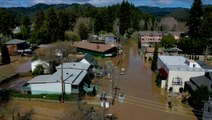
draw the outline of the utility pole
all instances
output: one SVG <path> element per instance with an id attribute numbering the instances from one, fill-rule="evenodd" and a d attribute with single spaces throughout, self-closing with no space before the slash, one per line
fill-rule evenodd
<path id="1" fill-rule="evenodd" d="M 205 55 L 204 62 L 205 63 L 206 63 L 208 55 L 208 45 L 206 45 Z"/>
<path id="2" fill-rule="evenodd" d="M 64 86 L 63 73 L 63 57 L 61 60 L 61 90 L 62 88 L 61 95 L 61 103 L 64 103 Z"/>

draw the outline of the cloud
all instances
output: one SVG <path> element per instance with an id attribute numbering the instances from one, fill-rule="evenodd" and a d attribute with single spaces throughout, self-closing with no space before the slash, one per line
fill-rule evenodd
<path id="1" fill-rule="evenodd" d="M 153 0 L 151 1 L 155 4 L 168 5 L 169 5 L 173 3 L 173 0 Z"/>
<path id="2" fill-rule="evenodd" d="M 77 3 L 81 4 L 88 3 L 92 4 L 96 6 L 106 6 L 114 4 L 120 3 L 124 0 L 0 0 L 0 7 L 26 7 L 34 5 L 40 3 L 53 4 L 57 4 L 61 3 L 68 4 Z M 190 7 L 193 2 L 193 0 L 128 0 L 128 1 L 136 6 L 141 5 L 153 6 L 166 7 L 172 7 L 181 6 Z M 212 4 L 212 0 L 202 0 L 202 3 L 205 4 Z"/>
<path id="3" fill-rule="evenodd" d="M 81 4 L 85 3 L 89 3 L 91 0 L 32 0 L 34 4 L 42 3 L 49 4 L 62 4 L 60 3 L 66 4 L 79 3 L 83 3 Z"/>
<path id="4" fill-rule="evenodd" d="M 90 2 L 89 3 L 94 5 L 97 6 L 106 6 L 114 4 L 120 3 L 124 0 L 90 0 Z"/>

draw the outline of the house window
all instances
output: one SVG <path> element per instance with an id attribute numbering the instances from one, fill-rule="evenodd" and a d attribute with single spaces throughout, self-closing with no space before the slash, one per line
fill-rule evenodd
<path id="1" fill-rule="evenodd" d="M 172 84 L 175 85 L 182 85 L 182 78 L 176 77 L 177 78 L 173 78 Z"/>

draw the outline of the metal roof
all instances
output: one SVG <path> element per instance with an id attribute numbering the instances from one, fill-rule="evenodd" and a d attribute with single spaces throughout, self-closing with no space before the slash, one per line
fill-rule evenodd
<path id="1" fill-rule="evenodd" d="M 203 84 L 203 86 L 207 86 L 210 91 L 212 91 L 211 85 L 212 87 L 212 80 L 211 80 L 205 76 L 199 76 L 197 77 L 193 77 L 190 79 L 191 83 L 195 84 L 198 88 L 202 86 Z"/>
<path id="2" fill-rule="evenodd" d="M 63 63 L 63 69 L 75 69 L 84 70 L 88 70 L 88 69 L 90 66 L 90 64 L 88 64 L 77 62 L 71 62 L 69 63 Z M 55 68 L 57 69 L 61 69 L 61 65 L 60 65 Z"/>
<path id="3" fill-rule="evenodd" d="M 24 40 L 17 39 L 13 39 L 5 43 L 8 45 L 15 44 L 19 44 L 27 42 Z"/>
<path id="4" fill-rule="evenodd" d="M 94 51 L 99 52 L 105 52 L 113 48 L 115 48 L 115 47 L 107 45 L 101 44 L 90 43 L 88 42 L 78 41 L 80 42 L 76 42 L 75 41 L 74 46 L 78 48 L 83 49 Z"/>
<path id="5" fill-rule="evenodd" d="M 185 57 L 181 56 L 168 56 L 162 55 L 158 57 L 167 67 L 169 70 L 182 71 L 206 71 L 200 67 L 198 63 L 192 60 L 191 62 L 191 60 L 187 60 Z M 190 65 L 186 64 L 186 60 L 190 62 L 194 63 L 198 65 L 198 67 L 190 67 L 188 66 Z"/>
<path id="6" fill-rule="evenodd" d="M 75 85 L 79 85 L 80 83 L 86 75 L 87 73 L 87 71 L 85 70 L 69 69 L 63 69 L 63 79 L 65 83 L 69 83 Z M 56 72 L 52 75 L 41 75 L 34 78 L 27 82 L 32 84 L 35 83 L 33 84 L 40 83 L 50 83 L 61 82 L 61 69 L 58 69 L 57 72 Z"/>

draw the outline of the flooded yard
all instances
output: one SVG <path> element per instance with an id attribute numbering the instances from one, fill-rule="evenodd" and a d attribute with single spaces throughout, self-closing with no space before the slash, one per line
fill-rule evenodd
<path id="1" fill-rule="evenodd" d="M 192 108 L 187 105 L 182 104 L 180 101 L 176 101 L 171 109 L 168 106 L 167 96 L 165 91 L 157 87 L 155 83 L 155 73 L 152 73 L 149 63 L 145 62 L 145 61 L 138 51 L 137 46 L 134 42 L 130 42 L 128 45 L 124 46 L 123 54 L 113 58 L 109 58 L 97 60 L 102 64 L 105 64 L 105 62 L 111 61 L 114 65 L 116 69 L 113 72 L 114 87 L 117 87 L 117 94 L 115 100 L 114 105 L 109 107 L 107 113 L 111 113 L 115 114 L 118 118 L 118 120 L 195 120 L 197 119 L 192 112 Z M 68 114 L 72 114 L 76 110 L 78 109 L 77 104 L 66 104 L 46 102 L 36 101 L 26 101 L 14 100 L 13 103 L 20 106 L 22 113 L 33 109 L 33 120 L 57 120 L 59 116 L 66 112 L 71 110 L 73 112 L 68 112 Z M 112 88 L 112 80 L 107 78 L 94 79 L 94 84 L 98 84 L 100 87 L 100 92 L 106 92 L 111 94 Z M 119 99 L 119 94 L 124 94 L 125 98 L 121 103 Z M 94 98 L 90 97 L 91 100 L 96 101 L 98 106 L 99 100 L 98 96 Z M 122 67 L 124 69 L 124 73 L 120 75 Z M 112 99 L 108 99 L 108 101 L 112 102 Z M 10 87 L 16 87 L 15 83 L 14 85 Z M 102 108 L 97 108 L 101 111 L 102 111 Z M 84 98 L 89 99 L 89 96 Z"/>

